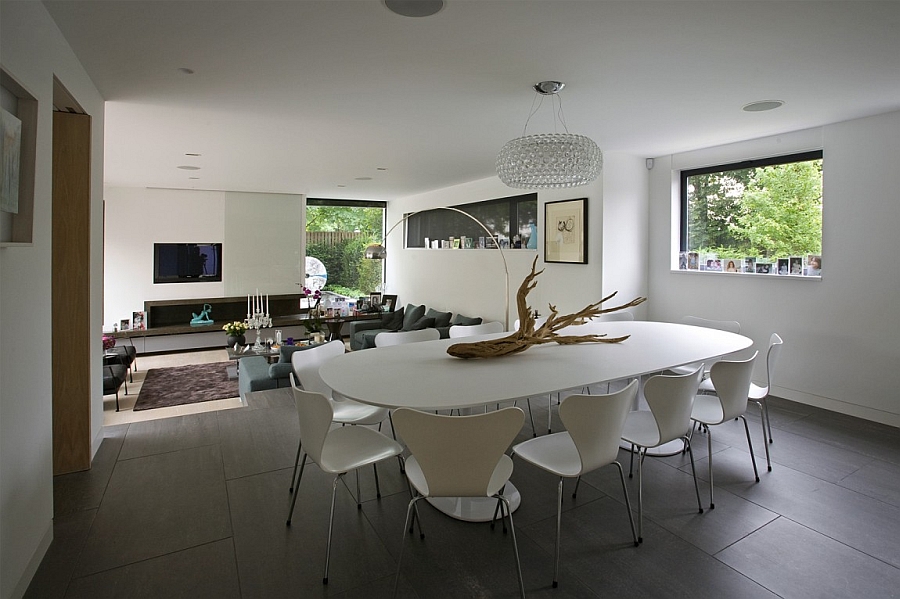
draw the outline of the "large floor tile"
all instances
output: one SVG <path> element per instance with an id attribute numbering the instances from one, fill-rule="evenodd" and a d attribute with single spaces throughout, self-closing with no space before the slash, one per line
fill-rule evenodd
<path id="1" fill-rule="evenodd" d="M 222 462 L 218 446 L 212 445 L 121 461 L 117 464 L 91 530 L 77 570 L 79 577 L 229 537 L 231 532 Z"/>
<path id="2" fill-rule="evenodd" d="M 25 594 L 25 599 L 60 599 L 64 597 L 77 563 L 77 558 L 85 543 L 97 510 L 83 510 L 55 517 L 53 525 L 53 540 Z"/>
<path id="3" fill-rule="evenodd" d="M 338 483 L 333 543 L 328 586 L 322 584 L 333 476 L 322 473 L 314 466 L 308 466 L 305 471 L 291 527 L 284 524 L 292 497 L 288 492 L 291 469 L 234 479 L 228 482 L 228 492 L 234 530 L 234 540 L 243 598 L 310 597 L 324 596 L 328 592 L 338 592 L 387 577 L 394 572 L 395 563 L 366 519 L 366 508 L 358 510 L 355 500 L 342 484 Z"/>
<path id="4" fill-rule="evenodd" d="M 837 484 L 844 487 L 895 506 L 900 508 L 900 465 L 878 460 L 872 460 L 860 469 L 840 480 Z"/>
<path id="5" fill-rule="evenodd" d="M 900 568 L 900 508 L 828 482 L 782 467 L 764 475 L 761 483 L 749 484 L 741 473 L 741 465 L 747 455 L 733 449 L 714 456 L 716 485 L 720 487 L 862 552 Z"/>
<path id="6" fill-rule="evenodd" d="M 574 576 L 600 597 L 683 597 L 700 598 L 775 597 L 762 587 L 689 543 L 649 522 L 645 522 L 645 538 L 652 538 L 653 542 L 646 541 L 639 547 L 633 547 L 629 525 L 620 505 L 608 497 L 571 510 L 562 521 L 561 562 L 567 566 L 567 576 Z M 556 522 L 554 517 L 543 522 L 524 528 L 524 533 L 541 544 L 544 549 L 552 554 Z M 571 582 L 570 578 L 561 578 L 561 587 Z"/>
<path id="7" fill-rule="evenodd" d="M 54 477 L 54 517 L 56 518 L 87 509 L 95 509 L 99 506 L 120 453 L 129 425 L 104 427 L 104 438 L 94 457 L 89 470 L 62 475 Z"/>
<path id="8" fill-rule="evenodd" d="M 299 427 L 296 408 L 292 406 L 266 409 L 236 410 L 218 413 L 218 418 L 222 441 L 221 445 L 226 479 L 232 479 L 290 467 L 295 463 L 299 434 Z"/>
<path id="9" fill-rule="evenodd" d="M 119 458 L 124 460 L 178 450 L 211 445 L 219 442 L 219 433 L 216 413 L 202 413 L 143 422 L 138 422 L 128 425 L 128 431 Z"/>
<path id="10" fill-rule="evenodd" d="M 240 599 L 240 593 L 233 546 L 229 538 L 161 556 L 93 575 L 73 580 L 65 599 L 113 599 L 121 597 L 136 597 L 178 599 Z"/>
<path id="11" fill-rule="evenodd" d="M 815 531 L 782 517 L 721 552 L 716 557 L 724 563 L 782 597 L 802 599 L 873 597 L 895 597 L 900 589 L 900 572 L 897 568 L 877 560 Z"/>

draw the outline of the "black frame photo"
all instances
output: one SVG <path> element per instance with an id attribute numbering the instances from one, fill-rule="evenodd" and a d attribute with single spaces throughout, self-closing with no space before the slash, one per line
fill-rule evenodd
<path id="1" fill-rule="evenodd" d="M 545 227 L 544 244 L 544 263 L 563 263 L 588 264 L 587 198 L 580 199 L 546 202 L 544 220 Z"/>

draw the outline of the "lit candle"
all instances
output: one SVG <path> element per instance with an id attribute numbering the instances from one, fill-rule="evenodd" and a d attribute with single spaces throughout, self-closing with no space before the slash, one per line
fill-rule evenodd
<path id="1" fill-rule="evenodd" d="M 266 297 L 266 314 L 268 317 L 269 313 L 269 295 L 267 292 Z"/>
<path id="2" fill-rule="evenodd" d="M 248 304 L 247 313 L 247 314 L 248 319 L 251 315 L 251 305 L 250 294 L 248 294 L 247 299 L 247 306 Z"/>

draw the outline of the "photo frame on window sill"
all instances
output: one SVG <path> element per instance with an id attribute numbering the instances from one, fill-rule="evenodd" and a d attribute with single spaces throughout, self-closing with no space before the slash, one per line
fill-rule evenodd
<path id="1" fill-rule="evenodd" d="M 385 294 L 382 299 L 382 307 L 385 312 L 394 312 L 397 308 L 397 295 Z"/>
<path id="2" fill-rule="evenodd" d="M 544 220 L 545 227 L 544 244 L 544 263 L 561 263 L 588 264 L 587 198 L 578 199 L 546 202 Z"/>

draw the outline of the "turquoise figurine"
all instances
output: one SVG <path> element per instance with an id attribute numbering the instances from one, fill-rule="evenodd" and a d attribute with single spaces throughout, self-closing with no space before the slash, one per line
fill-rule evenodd
<path id="1" fill-rule="evenodd" d="M 527 249 L 537 249 L 537 231 L 536 224 L 532 223 L 530 225 L 530 234 L 526 246 Z"/>
<path id="2" fill-rule="evenodd" d="M 203 305 L 203 308 L 200 314 L 192 313 L 193 318 L 191 319 L 190 324 L 192 326 L 197 326 L 204 325 L 213 324 L 214 321 L 208 316 L 212 309 L 209 303 Z"/>

